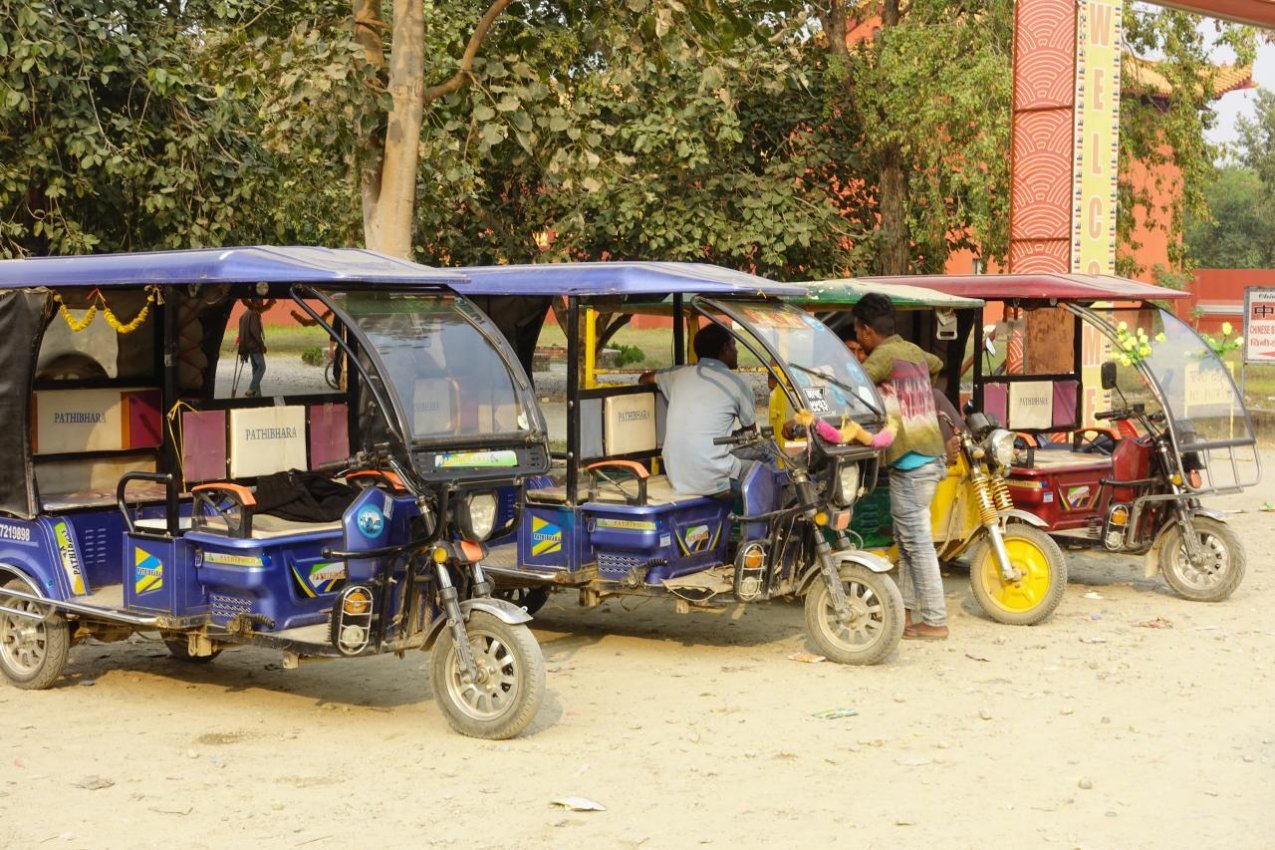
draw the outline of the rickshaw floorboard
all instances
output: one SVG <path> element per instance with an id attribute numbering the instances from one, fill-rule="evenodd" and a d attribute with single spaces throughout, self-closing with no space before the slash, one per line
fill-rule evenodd
<path id="1" fill-rule="evenodd" d="M 489 565 L 493 567 L 501 567 L 516 568 L 518 564 L 518 544 L 514 542 L 490 548 L 488 555 L 483 561 L 484 565 Z"/>
<path id="2" fill-rule="evenodd" d="M 273 633 L 271 637 L 303 643 L 318 644 L 329 644 L 330 625 L 326 622 L 312 625 L 296 627 Z"/>
<path id="3" fill-rule="evenodd" d="M 117 609 L 123 608 L 123 597 L 124 589 L 122 584 L 103 586 L 87 596 L 72 600 L 78 603 L 104 608 Z"/>

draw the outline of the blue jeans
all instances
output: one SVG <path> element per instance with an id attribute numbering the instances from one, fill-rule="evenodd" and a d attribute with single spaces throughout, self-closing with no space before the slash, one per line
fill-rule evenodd
<path id="1" fill-rule="evenodd" d="M 261 383 L 266 370 L 266 361 L 263 353 L 252 353 L 248 355 L 251 367 L 251 380 L 248 392 L 255 395 L 260 395 L 261 389 Z"/>
<path id="2" fill-rule="evenodd" d="M 895 538 L 899 551 L 900 588 L 906 609 L 917 612 L 920 621 L 933 626 L 946 625 L 946 608 L 941 574 L 931 529 L 931 504 L 938 484 L 946 474 L 945 466 L 940 459 L 911 470 L 889 469 L 889 489 Z"/>

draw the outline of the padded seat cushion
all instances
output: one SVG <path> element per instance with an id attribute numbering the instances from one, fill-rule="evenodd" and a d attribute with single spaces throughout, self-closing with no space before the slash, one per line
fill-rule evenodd
<path id="1" fill-rule="evenodd" d="M 673 488 L 666 475 L 650 476 L 647 480 L 647 505 L 666 505 L 706 498 L 705 496 L 681 493 Z M 622 487 L 612 482 L 600 481 L 597 500 L 611 502 L 624 502 L 627 496 L 637 493 L 637 479 L 625 479 Z M 566 500 L 566 485 L 527 490 L 527 496 L 531 501 L 563 504 Z M 580 490 L 581 495 L 586 495 L 583 486 Z M 730 491 L 724 491 L 723 496 Z"/>
<path id="2" fill-rule="evenodd" d="M 1052 449 L 1042 448 L 1034 452 L 1031 468 L 1059 469 L 1078 468 L 1111 467 L 1112 457 L 1102 454 L 1077 452 L 1069 450 Z"/>

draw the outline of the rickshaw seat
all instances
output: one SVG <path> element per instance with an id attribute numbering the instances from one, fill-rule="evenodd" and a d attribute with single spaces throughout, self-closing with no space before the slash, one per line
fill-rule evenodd
<path id="1" fill-rule="evenodd" d="M 682 493 L 674 489 L 665 474 L 649 476 L 646 480 L 646 504 L 652 506 L 670 505 L 705 498 L 705 496 Z M 559 504 L 566 504 L 566 485 L 527 490 L 527 499 L 537 502 Z M 600 481 L 594 501 L 603 502 L 626 502 L 631 492 L 623 491 L 618 485 L 605 481 Z"/>
<path id="2" fill-rule="evenodd" d="M 40 503 L 43 510 L 54 512 L 93 507 L 114 507 L 116 503 L 116 487 L 92 488 L 63 493 L 47 493 L 41 492 Z M 129 504 L 151 504 L 164 502 L 166 495 L 165 486 L 149 482 L 138 482 L 129 489 Z"/>
<path id="3" fill-rule="evenodd" d="M 1035 452 L 1031 468 L 1061 469 L 1074 468 L 1092 468 L 1097 467 L 1110 468 L 1112 461 L 1110 456 L 1098 453 L 1079 452 L 1065 449 L 1042 449 Z"/>

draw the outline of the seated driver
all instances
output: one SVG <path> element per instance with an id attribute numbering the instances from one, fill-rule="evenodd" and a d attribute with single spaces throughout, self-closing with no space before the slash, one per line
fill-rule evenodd
<path id="1" fill-rule="evenodd" d="M 698 363 L 642 374 L 640 383 L 655 383 L 668 402 L 666 429 L 662 457 L 667 476 L 676 491 L 687 494 L 708 495 L 728 490 L 732 481 L 737 481 L 752 464 L 726 445 L 714 445 L 713 439 L 729 435 L 738 428 L 754 428 L 756 420 L 755 401 L 750 386 L 733 371 L 738 366 L 735 340 L 723 327 L 714 324 L 699 330 L 693 342 Z"/>

